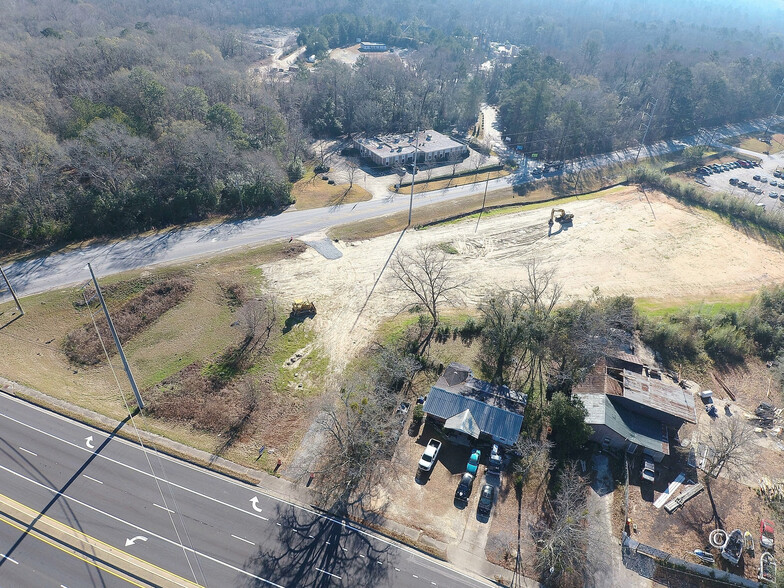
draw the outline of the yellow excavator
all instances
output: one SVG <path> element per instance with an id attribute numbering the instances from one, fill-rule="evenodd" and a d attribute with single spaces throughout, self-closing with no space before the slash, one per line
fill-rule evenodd
<path id="1" fill-rule="evenodd" d="M 291 315 L 295 316 L 310 315 L 316 315 L 316 309 L 315 304 L 309 301 L 295 300 L 292 305 Z"/>
<path id="2" fill-rule="evenodd" d="M 559 209 L 553 208 L 551 211 L 551 215 L 549 220 L 548 225 L 551 226 L 556 222 L 562 225 L 572 223 L 573 217 L 574 219 L 574 214 L 568 213 L 563 209 Z"/>

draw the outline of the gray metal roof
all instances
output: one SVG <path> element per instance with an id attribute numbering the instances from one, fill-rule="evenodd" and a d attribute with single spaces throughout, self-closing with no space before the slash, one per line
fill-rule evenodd
<path id="1" fill-rule="evenodd" d="M 491 436 L 495 440 L 506 445 L 511 445 L 515 443 L 519 435 L 523 420 L 523 415 L 510 412 L 474 399 L 465 397 L 433 386 L 430 391 L 423 407 L 424 413 L 446 420 L 468 409 L 482 432 Z"/>
<path id="2" fill-rule="evenodd" d="M 662 423 L 651 418 L 626 410 L 621 406 L 612 402 L 611 397 L 604 394 L 575 394 L 582 402 L 588 413 L 585 422 L 590 425 L 605 425 L 629 441 L 641 446 L 666 455 L 669 454 L 669 446 L 666 428 Z"/>

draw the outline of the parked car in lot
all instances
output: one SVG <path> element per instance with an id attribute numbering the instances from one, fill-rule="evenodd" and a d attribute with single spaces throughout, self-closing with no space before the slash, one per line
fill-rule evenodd
<path id="1" fill-rule="evenodd" d="M 647 455 L 642 455 L 641 472 L 641 479 L 646 480 L 644 481 L 654 482 L 655 478 L 655 471 L 653 459 Z"/>
<path id="2" fill-rule="evenodd" d="M 760 179 L 761 182 L 764 183 L 768 183 L 768 178 L 764 176 L 763 175 Z"/>
<path id="3" fill-rule="evenodd" d="M 741 181 L 737 183 L 738 187 L 743 189 L 747 188 L 749 184 L 745 181 Z"/>
<path id="4" fill-rule="evenodd" d="M 419 462 L 418 467 L 421 472 L 430 472 L 436 460 L 442 444 L 441 442 L 435 439 L 430 439 L 423 453 Z"/>
<path id="5" fill-rule="evenodd" d="M 477 474 L 479 463 L 481 456 L 481 452 L 478 448 L 472 452 L 472 453 L 467 464 L 466 469 L 467 472 L 473 475 Z"/>
<path id="6" fill-rule="evenodd" d="M 778 184 L 777 180 L 773 179 L 771 181 L 770 179 L 769 185 L 774 187 L 778 186 Z"/>
<path id="7" fill-rule="evenodd" d="M 495 492 L 495 487 L 489 484 L 485 484 L 482 489 L 477 509 L 478 513 L 485 516 L 489 516 L 493 505 Z"/>
<path id="8" fill-rule="evenodd" d="M 784 193 L 782 193 L 781 195 L 780 193 L 779 200 L 783 202 L 784 202 Z"/>
<path id="9" fill-rule="evenodd" d="M 774 198 L 774 199 L 779 197 L 777 196 L 779 196 L 777 192 L 772 191 L 769 193 L 769 197 Z"/>
<path id="10" fill-rule="evenodd" d="M 773 172 L 774 177 L 779 178 L 783 178 L 783 175 L 781 171 L 777 170 Z"/>
<path id="11" fill-rule="evenodd" d="M 460 501 L 467 501 L 470 496 L 472 491 L 472 487 L 474 480 L 474 476 L 469 473 L 464 473 L 457 487 L 455 494 L 455 500 Z"/>
<path id="12" fill-rule="evenodd" d="M 730 185 L 737 185 L 739 181 L 738 178 L 730 178 L 729 181 Z"/>
<path id="13" fill-rule="evenodd" d="M 753 178 L 754 181 L 759 181 L 761 180 L 761 176 L 759 175 L 754 175 Z"/>

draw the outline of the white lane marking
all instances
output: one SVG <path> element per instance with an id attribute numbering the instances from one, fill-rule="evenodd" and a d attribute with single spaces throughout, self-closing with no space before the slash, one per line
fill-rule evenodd
<path id="1" fill-rule="evenodd" d="M 175 514 L 175 511 L 172 510 L 160 505 L 153 503 L 153 507 L 154 506 L 167 512 L 171 514 Z"/>
<path id="2" fill-rule="evenodd" d="M 125 543 L 125 547 L 128 547 L 134 545 L 137 541 L 141 541 L 146 542 L 148 541 L 147 537 L 139 535 L 132 538 L 127 538 Z"/>
<path id="3" fill-rule="evenodd" d="M 176 466 L 189 469 L 202 475 L 206 475 L 227 484 L 247 490 L 249 485 L 201 466 L 184 461 L 146 447 L 141 447 L 138 443 L 114 436 L 112 442 L 124 445 L 137 451 L 149 453 L 167 461 Z M 408 546 L 349 524 L 347 528 L 362 536 L 386 545 L 442 569 L 446 572 L 474 581 L 474 577 L 437 560 L 428 557 Z M 20 406 L 24 409 L 36 411 L 47 417 L 62 421 L 68 425 L 88 431 L 95 431 L 93 427 L 40 407 L 0 391 L 0 399 L 6 399 Z M 241 511 L 266 521 L 270 520 L 265 517 L 251 513 L 243 509 L 158 477 L 150 473 L 133 467 L 99 453 L 95 456 L 145 475 L 165 482 L 170 485 L 238 511 Z M 336 523 L 340 522 L 331 517 L 301 505 L 268 493 L 257 487 L 251 486 L 255 492 L 259 492 L 268 498 L 297 510 L 306 512 L 314 517 Z M 79 446 L 3 413 L 0 416 L 20 425 L 78 449 L 86 451 L 83 447 Z"/>
<path id="4" fill-rule="evenodd" d="M 233 534 L 232 533 L 231 537 L 244 542 L 251 545 L 256 545 L 253 542 Z"/>
<path id="5" fill-rule="evenodd" d="M 359 554 L 359 557 L 363 558 L 367 557 L 365 555 L 361 554 Z"/>
<path id="6" fill-rule="evenodd" d="M 190 493 L 200 497 L 266 521 L 270 519 L 261 515 L 248 512 L 247 510 L 204 494 L 192 489 L 159 477 L 149 472 L 124 463 L 104 455 L 100 453 L 96 454 L 79 445 L 61 438 L 4 414 L 0 413 L 0 416 L 72 447 L 89 453 L 107 461 L 148 477 L 156 479 L 171 486 Z M 134 444 L 128 444 L 140 451 L 139 446 Z M 295 506 L 294 504 L 280 501 Z M 205 473 L 209 470 L 203 470 Z M 164 455 L 161 457 L 168 457 Z"/>
<path id="7" fill-rule="evenodd" d="M 38 454 L 29 450 L 25 449 L 25 448 L 20 446 L 19 449 L 20 450 L 34 456 L 38 457 Z"/>
<path id="8" fill-rule="evenodd" d="M 88 475 L 84 474 L 82 476 L 90 480 L 99 484 L 103 484 L 103 482 Z"/>
<path id="9" fill-rule="evenodd" d="M 18 565 L 18 562 L 4 554 L 0 554 L 0 558 L 7 560 L 17 565 Z"/>
<path id="10" fill-rule="evenodd" d="M 259 580 L 265 584 L 277 588 L 287 588 L 280 585 L 204 553 L 160 535 L 146 529 L 95 507 L 80 500 L 56 490 L 0 464 L 0 469 L 50 492 L 54 495 L 93 511 L 136 530 L 163 541 L 191 553 L 254 579 Z"/>
<path id="11" fill-rule="evenodd" d="M 320 572 L 335 578 L 338 579 L 342 579 L 342 577 L 329 572 L 320 568 L 316 567 L 315 569 Z"/>
<path id="12" fill-rule="evenodd" d="M 93 437 L 92 435 L 85 438 L 86 447 L 90 449 L 94 449 L 95 448 L 93 444 Z"/>
<path id="13" fill-rule="evenodd" d="M 262 507 L 261 509 L 258 505 L 258 500 L 259 500 L 257 496 L 255 496 L 249 500 L 252 504 L 253 509 L 257 512 L 262 512 Z"/>

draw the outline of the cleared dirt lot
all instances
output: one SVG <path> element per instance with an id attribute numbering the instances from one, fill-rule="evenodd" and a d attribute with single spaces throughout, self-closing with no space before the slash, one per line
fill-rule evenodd
<path id="1" fill-rule="evenodd" d="M 606 192 L 602 197 L 573 202 L 567 208 L 575 214 L 574 225 L 548 235 L 549 208 L 540 208 L 512 214 L 483 216 L 477 231 L 474 219 L 352 243 L 335 242 L 343 257 L 330 261 L 311 249 L 294 259 L 283 260 L 261 266 L 270 285 L 282 299 L 311 298 L 319 310 L 313 322 L 325 349 L 329 350 L 334 367 L 339 368 L 373 338 L 379 322 L 401 311 L 405 301 L 388 276 L 380 276 L 389 257 L 397 251 L 407 252 L 421 245 L 451 244 L 458 253 L 452 256 L 454 272 L 469 282 L 464 302 L 471 307 L 491 288 L 509 287 L 524 279 L 527 261 L 537 258 L 546 266 L 555 268 L 567 298 L 588 297 L 597 285 L 605 295 L 621 294 L 672 301 L 725 299 L 746 296 L 764 285 L 784 281 L 784 253 L 740 233 L 714 217 L 689 208 L 661 194 L 649 192 L 646 197 L 634 187 L 621 187 Z"/>

